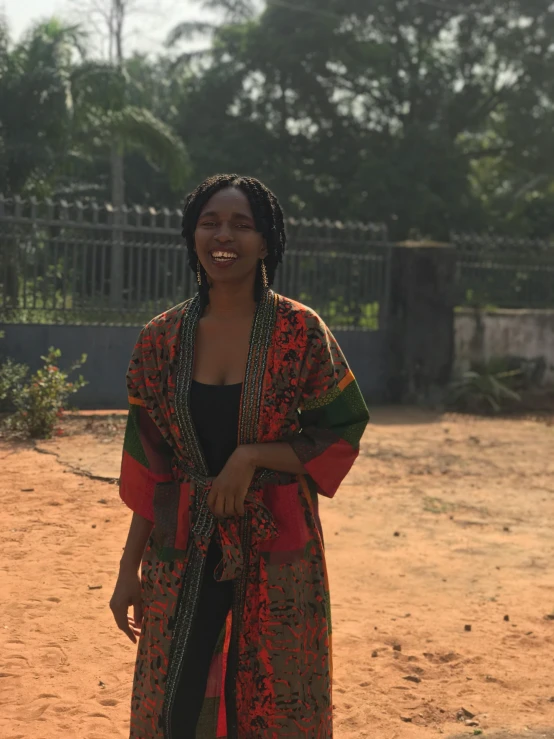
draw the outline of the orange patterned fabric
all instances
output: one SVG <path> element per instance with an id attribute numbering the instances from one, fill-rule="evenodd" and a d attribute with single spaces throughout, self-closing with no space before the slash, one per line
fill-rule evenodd
<path id="1" fill-rule="evenodd" d="M 214 658 L 205 704 L 197 732 L 197 739 L 279 739 L 287 737 L 326 739 L 332 736 L 332 722 L 329 594 L 318 508 L 318 493 L 332 497 L 357 456 L 360 439 L 368 420 L 368 411 L 355 380 L 331 332 L 311 309 L 269 291 L 260 303 L 254 323 L 238 433 L 240 443 L 289 441 L 304 465 L 307 475 L 298 477 L 259 469 L 247 498 L 246 516 L 216 523 L 204 504 L 211 485 L 188 409 L 195 332 L 200 310 L 196 298 L 155 318 L 141 332 L 132 357 L 127 378 L 131 402 L 121 479 L 121 495 L 130 508 L 155 522 L 142 567 L 144 617 L 134 680 L 130 737 L 134 739 L 172 739 L 170 716 L 180 708 L 173 702 L 195 609 L 195 592 L 204 572 L 205 556 L 211 535 L 217 537 L 224 555 L 213 577 L 233 580 L 235 595 L 232 613 Z M 225 672 L 233 687 L 227 711 L 224 705 Z"/>

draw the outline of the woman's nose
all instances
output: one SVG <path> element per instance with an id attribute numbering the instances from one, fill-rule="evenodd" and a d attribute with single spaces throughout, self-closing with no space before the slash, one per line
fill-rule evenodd
<path id="1" fill-rule="evenodd" d="M 223 243 L 227 243 L 233 240 L 233 235 L 231 230 L 228 224 L 221 224 L 221 225 L 216 234 L 215 233 L 215 238 L 218 242 Z"/>

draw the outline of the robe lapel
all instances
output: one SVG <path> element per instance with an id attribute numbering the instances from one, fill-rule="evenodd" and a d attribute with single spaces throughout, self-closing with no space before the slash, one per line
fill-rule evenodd
<path id="1" fill-rule="evenodd" d="M 276 320 L 277 308 L 277 295 L 272 291 L 267 289 L 257 306 L 250 337 L 249 351 L 241 400 L 238 435 L 238 444 L 256 443 L 258 435 L 258 424 L 262 399 L 263 381 Z M 192 419 L 190 408 L 190 394 L 193 372 L 196 337 L 200 316 L 200 299 L 197 295 L 191 302 L 182 320 L 176 382 L 175 411 L 193 473 L 203 477 L 208 475 L 207 466 Z"/>

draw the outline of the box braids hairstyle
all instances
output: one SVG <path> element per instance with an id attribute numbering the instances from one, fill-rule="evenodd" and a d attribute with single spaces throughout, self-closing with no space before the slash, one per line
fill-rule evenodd
<path id="1" fill-rule="evenodd" d="M 252 211 L 256 228 L 266 240 L 268 253 L 265 259 L 269 287 L 273 284 L 278 265 L 282 262 L 287 240 L 283 212 L 277 197 L 257 179 L 233 174 L 220 174 L 208 178 L 187 196 L 184 205 L 182 223 L 182 235 L 187 245 L 189 265 L 196 275 L 198 265 L 194 236 L 198 220 L 204 207 L 214 194 L 223 189 L 230 187 L 239 188 L 248 198 Z M 199 290 L 203 307 L 209 303 L 209 286 L 205 271 L 201 269 L 201 284 Z M 257 272 L 255 287 L 255 300 L 259 301 L 263 288 L 260 262 Z"/>

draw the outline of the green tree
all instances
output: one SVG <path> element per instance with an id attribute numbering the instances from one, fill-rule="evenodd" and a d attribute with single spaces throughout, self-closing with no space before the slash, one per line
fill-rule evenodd
<path id="1" fill-rule="evenodd" d="M 71 61 L 79 36 L 77 29 L 65 26 L 54 20 L 34 26 L 17 46 L 12 45 L 6 28 L 0 25 L 0 190 L 9 195 L 20 194 L 50 194 L 52 182 L 59 172 L 70 143 L 72 114 L 70 89 Z"/>
<path id="2" fill-rule="evenodd" d="M 150 106 L 134 104 L 132 79 L 125 66 L 121 69 L 106 63 L 91 61 L 82 64 L 73 71 L 71 82 L 74 103 L 73 142 L 82 159 L 91 161 L 96 155 L 110 155 L 112 204 L 119 208 L 125 201 L 125 185 L 123 167 L 123 157 L 126 152 L 136 152 L 153 166 L 164 172 L 172 188 L 179 189 L 187 176 L 188 160 L 186 149 L 182 141 L 171 129 L 169 125 L 155 115 Z"/>
<path id="3" fill-rule="evenodd" d="M 482 197 L 481 176 L 500 159 L 513 194 L 521 191 L 521 182 L 535 194 L 535 187 L 548 188 L 553 180 L 552 159 L 536 153 L 551 149 L 549 134 L 552 121 L 552 11 L 550 0 L 470 1 L 462 4 L 437 0 L 304 0 L 298 3 L 270 0 L 259 17 L 232 20 L 214 31 L 208 62 L 184 59 L 195 72 L 187 109 L 181 112 L 180 135 L 201 145 L 192 147 L 194 168 L 200 174 L 213 169 L 217 161 L 229 169 L 248 170 L 267 179 L 296 212 L 344 219 L 387 220 L 401 238 L 410 230 L 444 239 L 451 228 L 482 228 L 489 224 L 501 192 L 493 191 L 493 211 Z M 517 221 L 518 204 L 512 199 L 511 215 Z M 210 2 L 226 11 L 230 3 Z"/>
<path id="4" fill-rule="evenodd" d="M 164 121 L 157 118 L 151 108 L 151 100 L 144 100 L 145 105 L 137 105 L 133 99 L 133 87 L 124 48 L 125 29 L 131 13 L 138 11 L 136 5 L 128 0 L 104 0 L 90 5 L 87 0 L 79 5 L 81 11 L 88 9 L 90 22 L 106 36 L 108 45 L 107 61 L 88 60 L 76 69 L 72 78 L 72 86 L 75 102 L 75 126 L 81 150 L 86 151 L 88 141 L 98 148 L 109 147 L 112 203 L 117 212 L 126 201 L 124 165 L 126 152 L 131 150 L 140 153 L 153 165 L 158 167 L 168 175 L 172 187 L 179 188 L 185 179 L 188 164 L 185 146 Z"/>
<path id="5" fill-rule="evenodd" d="M 126 61 L 125 67 L 128 80 L 127 94 L 130 106 L 147 110 L 172 131 L 176 131 L 179 120 L 177 111 L 187 107 L 189 76 L 174 69 L 172 61 L 165 56 L 154 60 L 142 55 L 135 55 Z M 177 178 L 169 178 L 165 169 L 154 165 L 142 155 L 136 147 L 128 150 L 125 161 L 127 199 L 131 202 L 145 203 L 161 207 L 173 207 L 182 202 L 183 191 L 191 181 L 191 167 L 189 159 L 178 165 Z"/>

